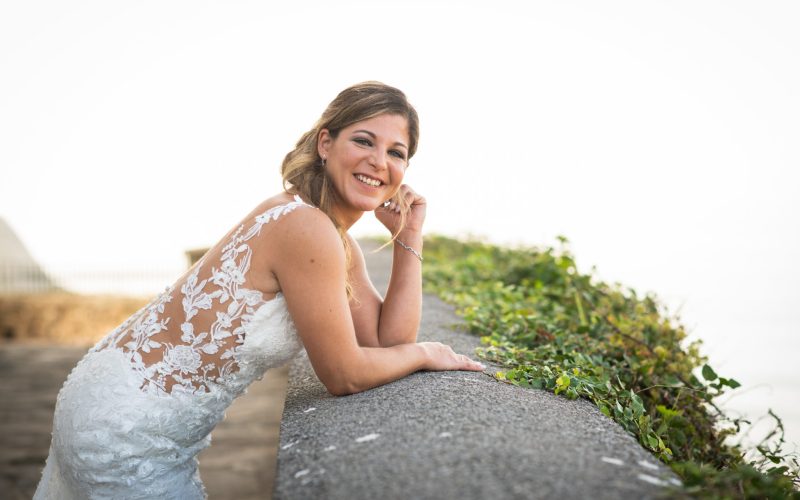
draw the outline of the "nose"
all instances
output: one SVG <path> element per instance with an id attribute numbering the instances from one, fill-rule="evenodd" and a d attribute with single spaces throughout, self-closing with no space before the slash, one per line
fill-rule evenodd
<path id="1" fill-rule="evenodd" d="M 388 168 L 388 151 L 381 148 L 375 148 L 375 149 L 371 157 L 371 164 L 375 170 L 384 170 Z"/>

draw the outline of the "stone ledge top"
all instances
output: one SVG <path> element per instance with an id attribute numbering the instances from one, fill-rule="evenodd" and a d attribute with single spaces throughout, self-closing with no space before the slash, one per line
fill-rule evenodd
<path id="1" fill-rule="evenodd" d="M 654 498 L 665 493 L 664 485 L 677 482 L 672 472 L 638 444 L 635 439 L 585 399 L 572 401 L 545 391 L 525 389 L 496 381 L 486 374 L 474 372 L 419 372 L 403 379 L 353 396 L 335 397 L 329 394 L 314 374 L 307 357 L 301 356 L 291 365 L 288 392 L 282 421 L 274 499 L 320 498 L 335 499 L 450 498 L 457 499 L 488 498 Z M 451 307 L 435 297 L 425 295 L 419 340 L 444 342 L 459 352 L 470 354 L 479 343 L 478 338 L 451 328 L 460 321 Z M 368 264 L 378 268 L 369 270 L 377 284 L 385 286 L 388 271 L 386 255 L 367 253 Z M 487 373 L 493 373 L 497 367 L 488 366 Z"/>

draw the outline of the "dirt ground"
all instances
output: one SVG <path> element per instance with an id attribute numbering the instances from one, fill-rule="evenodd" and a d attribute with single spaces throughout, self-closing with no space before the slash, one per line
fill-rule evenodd
<path id="1" fill-rule="evenodd" d="M 87 295 L 59 292 L 36 294 L 0 294 L 0 342 L 40 342 L 44 344 L 52 344 L 80 346 L 91 345 L 115 328 L 136 311 L 148 303 L 148 298 L 108 295 Z"/>
<path id="2" fill-rule="evenodd" d="M 86 351 L 87 347 L 46 345 L 12 342 L 0 344 L 0 498 L 12 500 L 31 498 L 38 482 L 47 455 L 56 396 L 68 373 Z M 212 433 L 212 446 L 200 454 L 200 469 L 210 499 L 233 500 L 263 499 L 271 497 L 275 472 L 280 423 L 285 398 L 287 369 L 270 370 L 262 380 L 253 384 L 245 395 L 236 400 L 228 410 L 226 418 Z"/>

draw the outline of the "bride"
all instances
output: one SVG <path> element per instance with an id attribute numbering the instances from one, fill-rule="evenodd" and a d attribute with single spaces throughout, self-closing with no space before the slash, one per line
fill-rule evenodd
<path id="1" fill-rule="evenodd" d="M 343 90 L 284 160 L 281 169 L 285 190 L 256 206 L 172 286 L 96 344 L 74 368 L 57 397 L 49 456 L 34 498 L 140 498 L 185 499 L 206 497 L 198 472 L 196 455 L 209 444 L 211 431 L 223 417 L 225 409 L 268 369 L 283 364 L 304 348 L 318 377 L 333 395 L 342 396 L 376 387 L 420 370 L 482 370 L 482 365 L 440 343 L 415 343 L 421 310 L 422 227 L 426 211 L 425 199 L 402 182 L 407 166 L 418 145 L 418 117 L 401 90 L 376 82 L 364 82 Z M 394 237 L 391 281 L 383 299 L 368 279 L 362 251 L 346 230 L 370 210 Z"/>

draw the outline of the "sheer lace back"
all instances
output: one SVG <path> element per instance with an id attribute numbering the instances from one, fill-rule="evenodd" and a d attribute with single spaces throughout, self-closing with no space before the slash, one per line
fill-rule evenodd
<path id="1" fill-rule="evenodd" d="M 206 393 L 213 385 L 225 383 L 227 377 L 238 370 L 240 348 L 244 344 L 248 326 L 259 308 L 269 302 L 255 286 L 249 272 L 253 256 L 252 240 L 259 236 L 264 226 L 301 206 L 309 206 L 296 195 L 294 201 L 272 208 L 241 225 L 207 253 L 185 276 L 104 338 L 92 351 L 111 349 L 121 350 L 129 360 L 133 369 L 142 378 L 141 387 L 145 392 L 161 395 L 175 392 Z M 272 301 L 281 299 L 279 295 Z"/>

